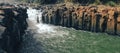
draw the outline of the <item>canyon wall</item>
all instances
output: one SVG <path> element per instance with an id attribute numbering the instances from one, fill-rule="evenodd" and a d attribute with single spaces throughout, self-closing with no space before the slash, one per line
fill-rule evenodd
<path id="1" fill-rule="evenodd" d="M 50 24 L 63 26 L 66 27 L 70 27 L 74 28 L 78 30 L 83 30 L 95 32 L 104 32 L 110 34 L 116 35 L 120 35 L 120 7 L 116 7 L 104 6 L 100 5 L 96 6 L 81 6 L 77 5 L 76 7 L 76 5 L 62 4 L 62 5 L 46 6 L 42 8 L 44 9 L 42 19 L 44 24 L 45 23 Z"/>
<path id="2" fill-rule="evenodd" d="M 20 49 L 18 48 L 22 46 L 20 46 L 21 44 L 23 35 L 25 35 L 25 30 L 26 30 L 28 26 L 26 20 L 28 18 L 27 11 L 26 9 L 20 7 L 16 7 L 9 5 L 7 6 L 2 6 L 0 9 L 0 33 L 1 31 L 0 40 L 0 52 L 4 53 L 6 51 L 8 53 L 18 53 L 16 52 Z"/>

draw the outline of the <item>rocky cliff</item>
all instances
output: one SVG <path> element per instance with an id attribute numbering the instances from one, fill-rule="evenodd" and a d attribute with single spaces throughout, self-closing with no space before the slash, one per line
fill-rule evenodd
<path id="1" fill-rule="evenodd" d="M 120 8 L 118 7 L 102 6 L 103 5 L 95 6 L 82 6 L 76 5 L 62 4 L 62 5 L 46 6 L 42 8 L 45 9 L 43 13 L 42 19 L 44 23 L 52 24 L 57 25 L 63 26 L 66 27 L 70 27 L 74 28 L 78 30 L 83 30 L 95 32 L 105 32 L 109 34 L 120 35 Z"/>
<path id="2" fill-rule="evenodd" d="M 1 53 L 4 53 L 6 51 L 8 53 L 17 53 L 18 50 L 22 41 L 22 38 L 25 33 L 25 29 L 26 30 L 28 26 L 26 21 L 27 17 L 28 17 L 26 11 L 27 13 L 27 10 L 23 8 L 19 7 L 16 8 L 16 7 L 9 5 L 7 6 L 2 6 L 0 9 L 0 29 L 1 33 L 0 38 L 0 50 L 1 48 L 3 52 Z"/>

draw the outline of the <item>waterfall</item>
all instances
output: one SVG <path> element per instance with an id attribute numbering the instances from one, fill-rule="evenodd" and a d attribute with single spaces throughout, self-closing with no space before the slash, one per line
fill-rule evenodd
<path id="1" fill-rule="evenodd" d="M 33 9 L 29 8 L 27 11 L 29 19 L 28 17 L 28 19 L 31 23 L 32 21 L 32 23 L 34 26 L 34 28 L 37 28 L 37 32 L 39 33 L 50 32 L 56 32 L 54 30 L 54 26 L 49 25 L 47 24 L 43 24 L 42 21 L 42 11 L 40 10 Z"/>
<path id="2" fill-rule="evenodd" d="M 29 23 L 28 21 L 29 26 L 28 29 L 32 29 L 33 31 L 33 29 L 37 32 L 35 33 L 42 34 L 46 34 L 46 33 L 50 35 L 48 36 L 49 35 L 45 35 L 43 36 L 50 38 L 48 37 L 53 37 L 57 35 L 59 36 L 63 36 L 64 34 L 68 34 L 68 33 L 61 30 L 59 29 L 64 27 L 50 25 L 48 24 L 42 23 L 42 12 L 43 14 L 42 10 L 38 10 L 30 8 L 27 10 L 28 17 Z M 36 35 L 39 36 L 41 35 Z M 38 23 L 38 21 L 39 21 L 39 22 Z"/>
<path id="3" fill-rule="evenodd" d="M 42 23 L 42 11 L 40 10 L 38 10 L 30 8 L 28 10 L 27 8 L 28 20 L 27 20 L 29 27 L 28 25 L 27 34 L 22 38 L 24 39 L 23 42 L 21 50 L 20 48 L 20 53 L 46 53 L 44 52 L 45 50 L 45 49 L 42 45 L 42 43 L 45 43 L 44 40 L 56 37 L 64 37 L 64 35 L 68 35 L 69 33 L 66 31 L 60 30 L 64 28 L 57 26 L 55 26 L 51 25 Z"/>

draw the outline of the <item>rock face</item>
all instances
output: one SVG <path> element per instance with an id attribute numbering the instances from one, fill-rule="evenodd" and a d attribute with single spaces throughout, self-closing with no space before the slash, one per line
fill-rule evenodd
<path id="1" fill-rule="evenodd" d="M 43 13 L 42 19 L 44 23 L 52 24 L 57 25 L 68 27 L 72 27 L 78 30 L 83 30 L 95 32 L 105 32 L 109 34 L 120 35 L 120 22 L 119 24 L 120 20 L 120 9 L 119 7 L 115 7 L 101 6 L 77 6 L 64 4 L 62 5 L 50 6 L 42 7 L 45 9 Z"/>
<path id="2" fill-rule="evenodd" d="M 22 41 L 22 38 L 25 33 L 25 29 L 26 30 L 28 26 L 26 20 L 27 17 L 28 19 L 27 12 L 26 14 L 27 10 L 26 9 L 20 8 L 15 8 L 14 6 L 14 8 L 10 6 L 9 5 L 9 9 L 8 7 L 4 8 L 0 8 L 0 26 L 1 24 L 0 28 L 3 30 L 0 30 L 0 31 L 4 32 L 0 35 L 0 49 L 2 49 L 8 53 L 17 53 L 17 51 L 19 48 Z"/>

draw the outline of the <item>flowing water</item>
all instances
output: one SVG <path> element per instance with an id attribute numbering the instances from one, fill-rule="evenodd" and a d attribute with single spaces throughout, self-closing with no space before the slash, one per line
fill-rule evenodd
<path id="1" fill-rule="evenodd" d="M 77 30 L 69 28 L 62 27 L 58 26 L 55 26 L 47 24 L 42 23 L 42 18 L 41 20 L 42 15 L 42 11 L 40 10 L 32 9 L 30 8 L 27 10 L 28 16 L 29 17 L 27 21 L 28 21 L 29 26 L 27 30 L 26 29 L 26 34 L 23 38 L 23 43 L 19 52 L 20 53 L 120 53 L 120 37 L 115 36 L 111 36 L 105 33 L 96 33 L 85 31 Z"/>
<path id="2" fill-rule="evenodd" d="M 42 18 L 41 20 L 42 15 L 42 11 L 40 10 L 38 10 L 30 8 L 27 10 L 28 16 L 28 20 L 27 20 L 29 25 L 28 30 L 26 32 L 27 35 L 26 35 L 23 37 L 24 39 L 21 50 L 20 49 L 20 53 L 46 53 L 45 50 L 43 43 L 42 45 L 43 42 L 41 41 L 43 41 L 50 38 L 57 37 L 64 37 L 64 36 L 69 34 L 69 32 L 67 31 L 62 30 L 63 28 L 62 27 L 50 25 L 42 23 Z"/>

